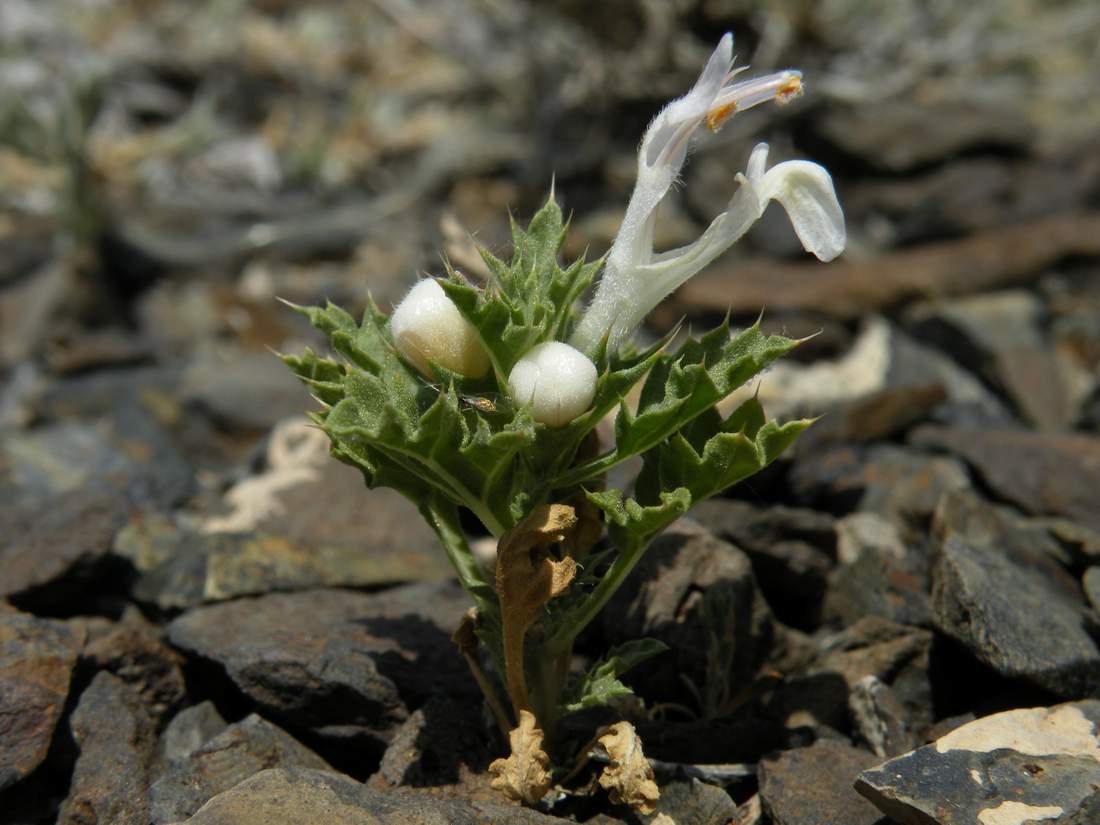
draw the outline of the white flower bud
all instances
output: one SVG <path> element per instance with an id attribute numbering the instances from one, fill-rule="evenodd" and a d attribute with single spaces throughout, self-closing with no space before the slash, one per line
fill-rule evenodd
<path id="1" fill-rule="evenodd" d="M 398 305 L 391 316 L 390 327 L 395 345 L 401 355 L 427 377 L 434 379 L 435 375 L 429 362 L 433 362 L 446 369 L 466 377 L 479 378 L 487 374 L 490 364 L 489 358 L 474 328 L 463 316 L 436 280 L 430 278 L 419 281 Z"/>
<path id="2" fill-rule="evenodd" d="M 511 371 L 508 381 L 512 398 L 520 405 L 531 405 L 534 419 L 551 427 L 563 426 L 588 410 L 594 398 L 598 374 L 594 363 L 578 350 L 562 342 L 552 341 L 537 345 L 520 358 Z"/>

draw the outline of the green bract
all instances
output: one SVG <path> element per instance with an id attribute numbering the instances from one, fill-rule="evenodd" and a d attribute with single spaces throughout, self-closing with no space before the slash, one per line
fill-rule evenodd
<path id="1" fill-rule="evenodd" d="M 333 456 L 360 469 L 369 487 L 390 486 L 414 501 L 435 531 L 478 610 L 477 634 L 502 669 L 501 629 L 507 622 L 490 576 L 476 564 L 459 523 L 459 508 L 467 508 L 497 539 L 520 540 L 529 526 L 519 524 L 544 505 L 568 506 L 592 535 L 585 541 L 572 533 L 540 537 L 542 544 L 560 542 L 560 555 L 574 555 L 580 572 L 565 593 L 546 594 L 535 626 L 526 634 L 526 678 L 539 727 L 552 738 L 558 716 L 615 699 L 629 692 L 618 678 L 627 668 L 665 648 L 649 639 L 611 652 L 585 675 L 571 678 L 560 663 L 568 660 L 574 638 L 615 592 L 655 536 L 694 504 L 765 468 L 810 424 L 804 420 L 780 424 L 766 420 L 761 404 L 750 398 L 723 419 L 716 406 L 799 342 L 761 333 L 758 324 L 734 333 L 726 322 L 697 339 L 689 337 L 675 349 L 669 337 L 646 351 L 596 352 L 598 384 L 591 409 L 557 430 L 535 422 L 527 409 L 508 400 L 507 375 L 517 360 L 538 343 L 568 339 L 576 322 L 575 304 L 601 265 L 579 261 L 563 268 L 557 259 L 565 231 L 561 211 L 552 197 L 524 229 L 513 225 L 514 255 L 508 264 L 484 252 L 493 280 L 481 288 L 452 270 L 440 284 L 479 334 L 494 367 L 484 379 L 465 379 L 433 365 L 440 382 L 429 384 L 394 349 L 386 316 L 371 302 L 359 323 L 337 306 L 298 309 L 328 338 L 332 354 L 323 356 L 310 350 L 283 359 L 310 387 L 323 408 L 312 417 L 331 439 Z M 632 496 L 602 487 L 607 470 L 636 455 L 644 462 Z M 613 444 L 596 446 L 594 431 L 598 423 L 617 408 Z M 611 545 L 589 557 L 601 525 Z M 641 389 L 635 407 L 625 399 L 638 383 Z"/>

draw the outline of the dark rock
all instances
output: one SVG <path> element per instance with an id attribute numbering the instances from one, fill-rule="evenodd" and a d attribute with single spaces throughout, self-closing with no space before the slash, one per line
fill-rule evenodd
<path id="1" fill-rule="evenodd" d="M 720 708 L 737 688 L 751 682 L 768 652 L 773 633 L 771 613 L 758 590 L 749 559 L 733 545 L 720 540 L 695 523 L 682 521 L 657 538 L 603 612 L 605 637 L 613 644 L 649 636 L 667 643 L 671 650 L 639 666 L 626 677 L 642 687 L 646 697 L 682 698 L 684 678 L 698 686 L 707 716 L 720 715 Z"/>
<path id="2" fill-rule="evenodd" d="M 1006 711 L 968 723 L 929 745 L 861 773 L 855 789 L 901 825 L 970 825 L 974 823 L 1083 823 L 1095 821 L 1100 808 L 1100 742 L 1095 731 L 1100 719 L 1100 702 L 1092 700 L 1049 707 Z"/>
<path id="3" fill-rule="evenodd" d="M 931 624 L 931 617 L 928 592 L 930 588 L 930 563 L 924 541 L 903 539 L 896 527 L 884 518 L 874 513 L 856 513 L 845 517 L 837 522 L 839 564 L 831 573 L 824 608 L 825 618 L 847 626 L 865 615 L 874 615 L 902 624 L 926 626 Z"/>
<path id="4" fill-rule="evenodd" d="M 1065 594 L 1054 588 L 1043 575 L 1020 565 L 990 549 L 972 545 L 956 534 L 950 534 L 943 543 L 934 572 L 932 601 L 936 627 L 962 644 L 978 659 L 1008 678 L 1022 678 L 1064 697 L 1084 696 L 1100 685 L 1100 652 L 1085 627 L 1084 605 L 1070 601 Z"/>
<path id="5" fill-rule="evenodd" d="M 149 789 L 150 821 L 158 825 L 183 821 L 194 814 L 210 799 L 265 769 L 293 767 L 323 770 L 330 770 L 328 763 L 288 734 L 257 715 L 253 714 L 243 720 L 230 726 L 185 757 L 172 763 Z"/>
<path id="6" fill-rule="evenodd" d="M 465 594 L 455 583 L 411 585 L 375 594 L 333 590 L 315 590 L 245 599 L 191 610 L 171 623 L 167 634 L 172 644 L 194 656 L 222 667 L 234 685 L 264 713 L 297 729 L 313 732 L 331 740 L 365 740 L 364 745 L 385 743 L 408 715 L 407 704 L 416 707 L 442 686 L 456 698 L 466 693 L 473 700 L 477 690 L 449 637 L 467 605 Z"/>
<path id="7" fill-rule="evenodd" d="M 83 618 L 71 620 L 87 634 L 87 641 L 82 652 L 82 658 L 97 670 L 105 670 L 119 677 L 138 693 L 146 709 L 158 724 L 162 722 L 184 702 L 186 691 L 182 670 L 183 658 L 163 642 L 159 630 L 144 619 L 138 611 L 131 607 L 126 610 L 120 622 L 113 622 L 100 618 Z"/>
<path id="8" fill-rule="evenodd" d="M 85 825 L 90 822 L 110 822 L 119 825 L 148 825 L 149 811 L 146 796 L 148 788 L 148 768 L 154 757 L 156 744 L 153 723 L 135 692 L 120 679 L 106 672 L 100 672 L 83 693 L 70 719 L 70 728 L 79 751 L 68 795 L 57 821 L 59 825 Z"/>
<path id="9" fill-rule="evenodd" d="M 859 510 L 879 513 L 904 529 L 913 523 L 922 524 L 930 518 L 943 492 L 969 488 L 970 482 L 965 468 L 953 458 L 929 455 L 889 445 L 865 448 L 837 447 L 797 460 L 790 476 L 792 490 L 799 501 L 809 506 L 824 507 L 838 513 Z"/>
<path id="10" fill-rule="evenodd" d="M 115 533 L 126 521 L 128 510 L 126 503 L 110 492 L 85 487 L 34 501 L 10 502 L 0 509 L 0 565 L 5 573 L 0 578 L 0 596 L 29 607 L 54 606 L 80 594 L 88 584 L 102 573 Z"/>
<path id="11" fill-rule="evenodd" d="M 725 717 L 684 721 L 669 719 L 638 721 L 637 730 L 642 739 L 647 756 L 668 762 L 690 764 L 714 764 L 753 763 L 769 752 L 805 744 L 806 740 L 788 729 L 780 715 L 753 704 Z"/>
<path id="12" fill-rule="evenodd" d="M 761 762 L 759 768 L 760 794 L 764 809 L 775 825 L 873 825 L 882 819 L 877 810 L 852 790 L 853 778 L 876 762 L 876 758 L 871 754 L 834 741 L 821 741 L 809 747 L 786 751 Z"/>
<path id="13" fill-rule="evenodd" d="M 39 502 L 49 497 L 91 486 L 114 494 L 139 509 L 168 509 L 181 503 L 192 493 L 194 480 L 192 469 L 154 417 L 137 404 L 122 401 L 107 414 L 92 420 L 64 421 L 0 436 L 0 491 L 12 502 Z"/>
<path id="14" fill-rule="evenodd" d="M 879 102 L 874 106 L 831 106 L 819 125 L 827 139 L 851 155 L 885 170 L 896 172 L 912 170 L 935 161 L 955 157 L 969 149 L 992 146 L 1019 149 L 1028 145 L 1032 137 L 1032 129 L 1025 116 L 1016 108 L 990 102 L 977 104 L 975 100 L 928 103 L 898 98 Z"/>
<path id="15" fill-rule="evenodd" d="M 684 781 L 674 781 L 661 786 L 656 812 L 672 818 L 677 825 L 709 825 L 720 823 L 736 822 L 737 806 L 728 793 L 722 789 L 695 779 Z"/>
<path id="16" fill-rule="evenodd" d="M 896 624 L 874 616 L 867 616 L 841 632 L 820 638 L 818 656 L 802 675 L 789 680 L 777 690 L 772 703 L 786 715 L 802 711 L 808 721 L 823 724 L 837 732 L 849 728 L 848 704 L 851 691 L 864 677 L 873 676 L 889 686 L 905 709 L 915 730 L 931 722 L 932 689 L 929 671 L 933 633 L 926 630 Z"/>
<path id="17" fill-rule="evenodd" d="M 168 762 L 185 759 L 205 743 L 223 731 L 228 726 L 211 701 L 204 701 L 196 705 L 183 709 L 174 716 L 160 736 L 160 755 L 163 761 Z"/>
<path id="18" fill-rule="evenodd" d="M 909 714 L 890 688 L 876 676 L 866 676 L 852 687 L 849 697 L 849 708 L 854 726 L 863 742 L 879 757 L 892 757 L 912 749 L 917 743 L 909 721 Z"/>
<path id="19" fill-rule="evenodd" d="M 833 516 L 817 511 L 779 506 L 761 509 L 743 501 L 715 498 L 703 502 L 692 510 L 692 517 L 717 536 L 742 549 L 751 560 L 755 576 L 768 603 L 781 621 L 796 627 L 809 629 L 817 626 L 829 571 L 832 569 L 836 553 L 836 538 Z"/>
<path id="20" fill-rule="evenodd" d="M 187 825 L 312 825 L 317 822 L 318 812 L 324 812 L 325 822 L 338 822 L 344 825 L 422 825 L 426 823 L 446 823 L 452 825 L 549 825 L 567 821 L 504 803 L 437 799 L 424 793 L 412 792 L 382 792 L 371 789 L 342 774 L 298 768 L 264 770 L 212 799 L 187 821 Z"/>
<path id="21" fill-rule="evenodd" d="M 1085 573 L 1082 580 L 1082 584 L 1086 595 L 1094 610 L 1100 611 L 1100 566 L 1095 566 L 1089 568 Z"/>
<path id="22" fill-rule="evenodd" d="M 310 407 L 309 393 L 275 355 L 265 351 L 254 352 L 240 351 L 230 354 L 223 352 L 201 356 L 183 375 L 180 392 L 182 400 L 199 408 L 222 426 L 251 430 L 268 430 L 283 418 L 299 414 Z"/>
<path id="23" fill-rule="evenodd" d="M 493 738 L 481 718 L 480 705 L 456 703 L 442 695 L 429 699 L 423 706 L 412 713 L 396 732 L 382 757 L 378 772 L 367 783 L 372 787 L 382 790 L 399 787 L 430 787 L 453 786 L 459 788 L 479 782 L 488 788 L 485 771 L 495 755 L 492 748 Z"/>
<path id="24" fill-rule="evenodd" d="M 11 609 L 0 609 L 0 792 L 29 775 L 45 758 L 68 696 L 72 674 L 81 644 L 81 636 L 61 623 L 35 618 Z"/>
<path id="25" fill-rule="evenodd" d="M 1096 492 L 1100 487 L 1100 438 L 1081 434 L 1041 434 L 1017 430 L 963 430 L 926 426 L 911 433 L 911 441 L 917 445 L 948 450 L 963 457 L 976 471 L 995 494 L 1029 513 L 1065 516 L 1095 530 L 1100 528 L 1100 509 L 1096 505 Z"/>
<path id="26" fill-rule="evenodd" d="M 914 307 L 907 315 L 911 330 L 917 337 L 953 354 L 957 360 L 1003 394 L 1030 424 L 1044 430 L 1061 430 L 1072 424 L 1075 414 L 1067 368 L 1050 348 L 1040 332 L 1039 324 L 1041 308 L 1036 295 L 1020 290 L 1015 290 Z"/>

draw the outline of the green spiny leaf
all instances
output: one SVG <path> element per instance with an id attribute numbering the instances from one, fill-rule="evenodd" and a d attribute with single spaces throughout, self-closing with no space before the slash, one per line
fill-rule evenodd
<path id="1" fill-rule="evenodd" d="M 618 679 L 629 670 L 647 660 L 668 650 L 668 646 L 658 640 L 647 638 L 629 642 L 615 647 L 572 684 L 562 703 L 564 712 L 571 713 L 585 709 L 609 704 L 617 699 L 633 695 L 631 690 Z"/>

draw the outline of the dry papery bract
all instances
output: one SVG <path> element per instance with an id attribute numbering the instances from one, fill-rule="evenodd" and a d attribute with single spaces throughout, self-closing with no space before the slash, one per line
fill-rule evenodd
<path id="1" fill-rule="evenodd" d="M 489 770 L 493 777 L 491 787 L 498 790 L 511 799 L 529 805 L 535 805 L 551 787 L 552 781 L 548 768 L 550 759 L 542 747 L 544 736 L 542 731 L 537 727 L 534 715 L 529 710 L 520 710 L 519 715 L 519 724 L 509 735 L 511 754 L 506 758 L 498 759 L 491 763 Z"/>
<path id="2" fill-rule="evenodd" d="M 606 752 L 609 761 L 599 777 L 599 784 L 608 791 L 611 801 L 617 804 L 626 804 L 643 814 L 652 814 L 660 796 L 651 765 L 643 753 L 641 741 L 634 728 L 629 722 L 621 721 L 608 727 L 605 733 L 598 738 L 598 744 Z"/>

